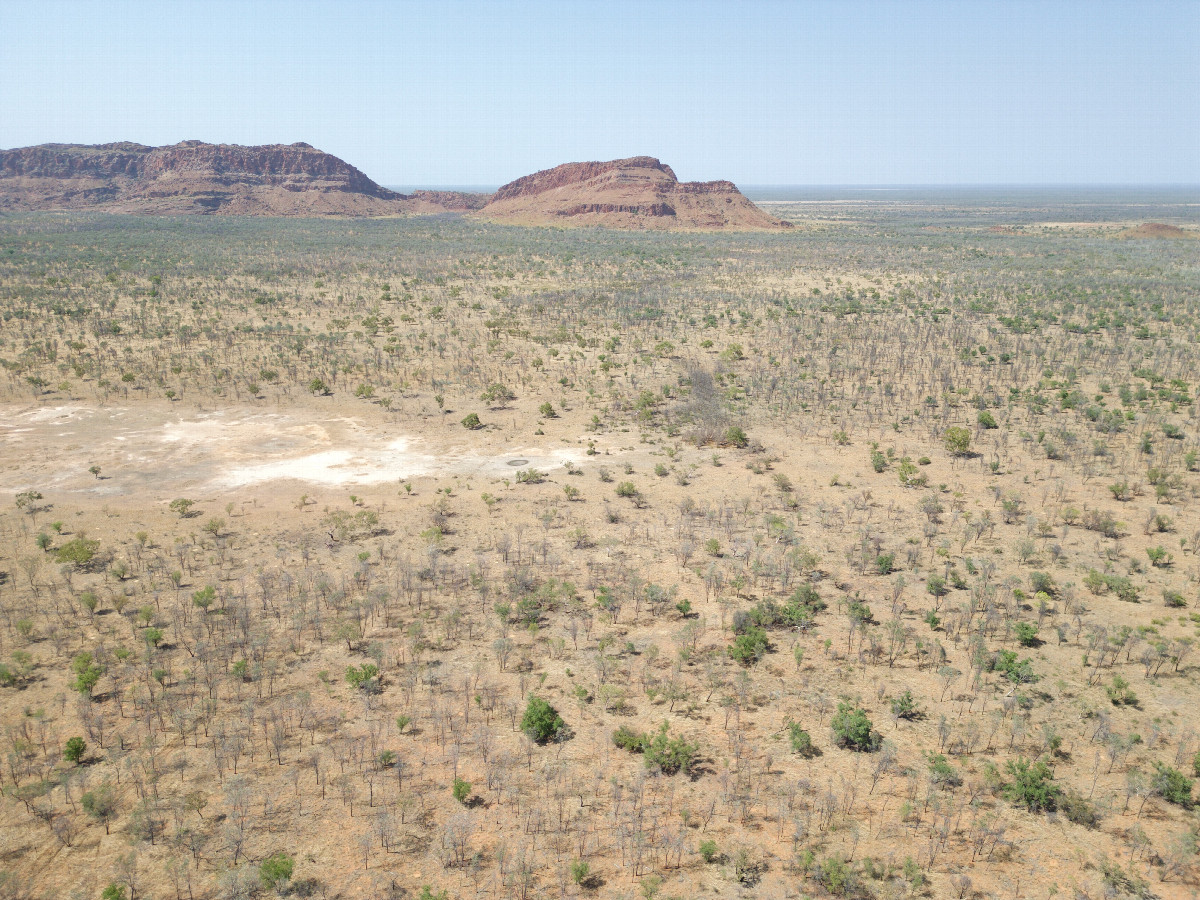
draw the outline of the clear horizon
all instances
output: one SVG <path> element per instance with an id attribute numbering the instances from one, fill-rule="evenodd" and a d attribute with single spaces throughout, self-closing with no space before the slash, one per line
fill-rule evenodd
<path id="1" fill-rule="evenodd" d="M 306 142 L 344 159 L 383 185 L 496 185 L 564 162 L 652 154 L 672 166 L 682 180 L 727 179 L 743 186 L 1168 186 L 1200 182 L 1200 56 L 1192 46 L 1200 28 L 1200 2 L 900 2 L 596 3 L 180 2 L 164 7 L 139 0 L 24 3 L 0 3 L 0 52 L 7 74 L 0 84 L 0 147 L 130 140 L 158 146 L 187 139 L 246 144 Z"/>

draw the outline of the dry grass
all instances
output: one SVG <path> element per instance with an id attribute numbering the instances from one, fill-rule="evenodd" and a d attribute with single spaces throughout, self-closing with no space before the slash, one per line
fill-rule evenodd
<path id="1" fill-rule="evenodd" d="M 947 213 L 891 214 L 888 225 L 830 224 L 784 236 L 672 236 L 500 229 L 460 222 L 222 223 L 23 216 L 0 229 L 3 337 L 0 552 L 0 654 L 18 683 L 0 688 L 5 747 L 0 864 L 35 897 L 92 897 L 125 878 L 141 896 L 236 897 L 259 887 L 257 864 L 278 850 L 295 857 L 293 894 L 348 897 L 417 896 L 424 884 L 453 896 L 937 896 L 1107 896 L 1145 881 L 1157 897 L 1188 896 L 1195 886 L 1193 814 L 1150 790 L 1155 762 L 1191 774 L 1197 739 L 1193 612 L 1197 599 L 1195 260 L 1160 243 L 1143 249 L 1084 234 L 1026 235 L 986 231 L 993 213 Z M 828 605 L 805 627 L 771 627 L 767 655 L 745 668 L 728 656 L 735 618 L 769 598 L 783 603 L 805 583 Z M 1099 814 L 1095 828 L 1013 803 L 1007 762 L 1040 758 Z M 651 732 L 662 723 L 700 748 L 692 774 L 660 775 L 610 741 L 618 725 Z M 838 748 L 829 727 L 841 700 L 861 705 L 884 741 L 875 753 Z M 553 703 L 573 732 L 562 744 L 532 745 L 516 727 L 531 694 Z M 62 568 L 53 552 L 81 534 L 100 541 L 91 565 Z M 72 687 L 71 660 L 86 650 L 104 670 L 88 700 Z M 85 812 L 81 797 L 110 783 L 117 810 L 108 830 Z M 1028 659 L 1036 681 L 1011 681 L 989 663 L 1006 649 Z M 688 436 L 738 424 L 751 446 L 696 446 Z M 352 688 L 344 673 L 369 662 L 382 672 L 379 694 Z M 953 457 L 941 438 L 950 425 L 971 429 L 971 456 Z M 1125 602 L 1088 573 L 1128 579 L 1141 602 Z M 818 754 L 792 753 L 786 722 L 806 728 Z M 933 779 L 927 754 L 944 753 L 958 784 Z M 1084 526 L 1094 510 L 1124 522 L 1107 536 Z M 921 714 L 896 719 L 891 702 L 910 690 Z M 498 381 L 517 397 L 495 408 L 479 396 Z M 1120 675 L 1138 702 L 1114 705 L 1108 691 Z M 79 766 L 61 756 L 75 734 L 89 745 Z M 1033 646 L 1019 647 L 1016 622 L 1038 626 Z M 455 776 L 472 783 L 469 803 L 452 799 Z M 185 518 L 168 506 L 179 497 L 197 501 Z M 591 868 L 581 885 L 569 877 L 575 860 Z M 470 432 L 458 422 L 474 411 L 485 427 Z M 192 599 L 211 584 L 207 611 Z"/>

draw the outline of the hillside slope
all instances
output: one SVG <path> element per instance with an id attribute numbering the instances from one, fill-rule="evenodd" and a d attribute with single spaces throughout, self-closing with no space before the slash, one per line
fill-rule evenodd
<path id="1" fill-rule="evenodd" d="M 308 144 L 248 146 L 213 144 L 192 140 L 170 146 L 153 147 L 127 142 L 98 145 L 51 144 L 0 151 L 0 210 L 95 209 L 118 213 L 259 215 L 264 216 L 383 216 L 478 208 L 487 198 L 441 192 L 420 192 L 406 196 L 381 187 L 355 167 Z"/>
<path id="2" fill-rule="evenodd" d="M 618 228 L 669 230 L 700 229 L 732 229 L 741 230 L 785 228 L 788 224 L 772 217 L 754 205 L 730 181 L 679 182 L 672 169 L 655 158 L 643 156 L 605 162 L 568 163 L 518 179 L 500 188 L 481 212 L 482 217 L 494 221 L 521 224 L 590 225 Z"/>

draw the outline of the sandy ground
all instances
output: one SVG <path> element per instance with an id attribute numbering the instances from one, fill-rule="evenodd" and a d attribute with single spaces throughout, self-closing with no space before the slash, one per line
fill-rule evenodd
<path id="1" fill-rule="evenodd" d="M 510 444 L 494 434 L 455 432 L 421 422 L 393 424 L 305 409 L 274 412 L 231 407 L 202 411 L 157 407 L 64 405 L 52 407 L 9 407 L 0 409 L 0 490 L 53 489 L 119 497 L 145 491 L 176 494 L 188 487 L 215 494 L 274 481 L 290 480 L 326 487 L 380 484 L 424 476 L 503 477 L 524 466 L 546 469 L 585 458 L 580 449 Z M 100 479 L 87 471 L 94 465 L 102 467 Z"/>

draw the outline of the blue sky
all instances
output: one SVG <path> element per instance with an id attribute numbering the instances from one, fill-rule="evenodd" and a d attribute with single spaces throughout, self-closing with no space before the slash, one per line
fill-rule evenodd
<path id="1" fill-rule="evenodd" d="M 1200 183 L 1200 0 L 1105 2 L 777 2 L 327 3 L 0 0 L 0 148 L 55 141 L 94 143 L 125 139 L 160 145 L 190 138 L 249 144 L 304 140 L 345 159 L 385 184 L 496 184 L 561 162 L 645 154 L 663 158 L 685 179 L 727 178 L 743 184 L 1116 183 Z"/>

